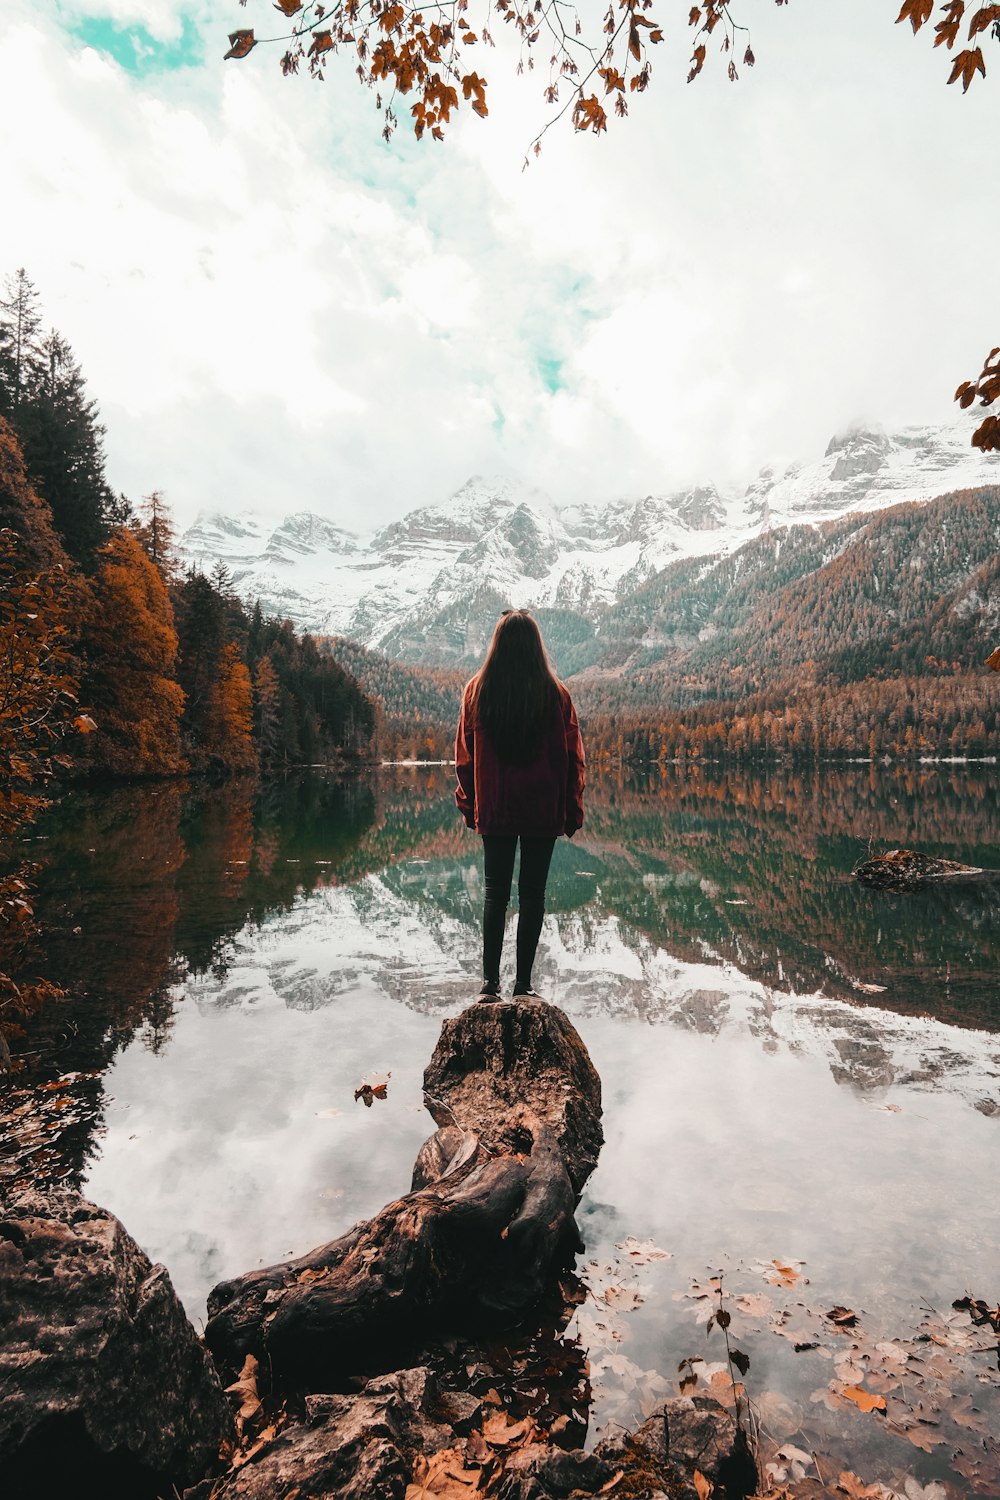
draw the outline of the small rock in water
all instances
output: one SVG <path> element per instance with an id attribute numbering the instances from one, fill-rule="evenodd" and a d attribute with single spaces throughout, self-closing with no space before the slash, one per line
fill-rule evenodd
<path id="1" fill-rule="evenodd" d="M 982 869 L 948 860 L 925 855 L 910 849 L 896 849 L 861 863 L 852 872 L 857 881 L 873 887 L 905 891 L 917 890 L 932 880 L 959 875 L 979 875 Z"/>

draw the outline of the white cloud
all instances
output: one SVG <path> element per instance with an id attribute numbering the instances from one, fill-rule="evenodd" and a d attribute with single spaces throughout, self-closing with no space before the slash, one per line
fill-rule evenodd
<path id="1" fill-rule="evenodd" d="M 809 454 L 858 411 L 888 423 L 949 418 L 953 385 L 976 370 L 995 333 L 957 268 L 996 234 L 996 209 L 969 141 L 987 138 L 992 76 L 963 99 L 945 89 L 939 54 L 872 15 L 869 0 L 845 0 L 827 14 L 752 6 L 759 67 L 733 88 L 717 70 L 686 89 L 684 26 L 669 35 L 652 90 L 600 141 L 550 131 L 540 160 L 522 173 L 523 148 L 542 115 L 536 79 L 518 84 L 496 56 L 489 122 L 464 117 L 444 146 L 412 143 L 404 120 L 391 148 L 379 141 L 379 115 L 345 68 L 322 86 L 280 79 L 275 56 L 259 51 L 241 65 L 220 62 L 228 16 L 202 3 L 187 12 L 207 40 L 204 65 L 136 77 L 17 0 L 0 21 L 0 128 L 6 143 L 0 270 L 26 265 L 53 321 L 72 341 L 107 420 L 111 480 L 134 494 L 163 487 L 185 523 L 201 505 L 280 511 L 307 506 L 354 526 L 388 519 L 409 505 L 441 498 L 471 470 L 514 469 L 560 496 L 659 489 L 698 478 L 743 478 L 777 452 Z M 182 15 L 173 0 L 63 0 L 63 19 L 102 16 L 176 42 Z"/>

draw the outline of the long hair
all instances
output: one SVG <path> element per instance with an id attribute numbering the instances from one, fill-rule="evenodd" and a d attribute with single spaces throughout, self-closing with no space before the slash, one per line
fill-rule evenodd
<path id="1" fill-rule="evenodd" d="M 515 765 L 527 765 L 539 754 L 547 726 L 559 697 L 559 683 L 550 666 L 538 625 L 525 609 L 504 611 L 497 622 L 484 663 L 476 677 L 473 700 L 477 724 L 487 736 L 500 759 Z"/>

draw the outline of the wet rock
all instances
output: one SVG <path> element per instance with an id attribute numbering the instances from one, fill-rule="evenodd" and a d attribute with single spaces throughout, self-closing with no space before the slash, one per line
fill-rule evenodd
<path id="1" fill-rule="evenodd" d="M 551 1129 L 577 1196 L 595 1166 L 602 1145 L 600 1080 L 580 1036 L 563 1011 L 543 1001 L 518 1000 L 497 1004 L 476 1004 L 444 1022 L 437 1045 L 423 1078 L 427 1104 L 437 1124 L 475 1132 L 488 1144 L 509 1145 L 516 1135 L 518 1111 L 526 1107 Z"/>
<path id="2" fill-rule="evenodd" d="M 360 1395 L 316 1395 L 306 1399 L 306 1422 L 283 1429 L 259 1456 L 217 1482 L 208 1481 L 185 1492 L 185 1500 L 260 1500 L 271 1500 L 294 1493 L 297 1500 L 403 1500 L 416 1453 L 432 1454 L 455 1440 L 451 1428 L 427 1415 L 439 1398 L 432 1374 L 422 1367 L 383 1377 L 369 1383 Z"/>
<path id="3" fill-rule="evenodd" d="M 677 1397 L 666 1401 L 635 1433 L 619 1435 L 598 1444 L 594 1456 L 636 1480 L 643 1479 L 653 1490 L 659 1485 L 678 1500 L 695 1500 L 694 1474 L 696 1470 L 712 1483 L 717 1500 L 741 1500 L 755 1493 L 757 1481 L 756 1470 L 745 1439 L 729 1412 L 711 1397 Z"/>
<path id="4" fill-rule="evenodd" d="M 12 1494 L 49 1494 L 78 1492 L 85 1481 L 106 1494 L 153 1495 L 173 1484 L 190 1484 L 208 1470 L 233 1427 L 227 1403 L 209 1358 L 186 1317 L 163 1266 L 154 1266 L 114 1216 L 67 1189 L 21 1195 L 0 1215 L 0 1468 Z"/>
<path id="5" fill-rule="evenodd" d="M 960 877 L 977 877 L 986 873 L 980 868 L 930 856 L 908 849 L 896 849 L 861 863 L 851 872 L 858 881 L 871 887 L 904 891 L 917 890 L 930 883 L 944 879 Z"/>

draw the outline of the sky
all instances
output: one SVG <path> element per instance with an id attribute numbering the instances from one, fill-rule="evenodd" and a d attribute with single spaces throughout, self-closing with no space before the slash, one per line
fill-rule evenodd
<path id="1" fill-rule="evenodd" d="M 162 489 L 183 528 L 203 509 L 276 518 L 306 508 L 361 533 L 449 495 L 473 473 L 521 478 L 563 503 L 670 491 L 692 483 L 744 484 L 766 463 L 816 458 L 834 433 L 857 421 L 885 426 L 961 420 L 950 397 L 1000 339 L 994 284 L 980 268 L 1000 222 L 1000 197 L 989 183 L 1000 61 L 964 95 L 945 85 L 949 60 L 895 21 L 899 0 L 739 0 L 758 62 L 731 85 L 720 58 L 688 86 L 687 0 L 655 0 L 650 14 L 665 25 L 649 91 L 599 139 L 557 124 L 526 172 L 525 149 L 549 116 L 538 74 L 519 79 L 504 44 L 476 65 L 490 77 L 488 120 L 464 112 L 442 143 L 414 141 L 404 113 L 388 145 L 374 101 L 343 60 L 319 83 L 280 76 L 277 48 L 258 47 L 246 60 L 223 62 L 228 30 L 245 25 L 271 36 L 284 24 L 266 0 L 5 0 L 0 10 L 1 276 L 23 266 L 38 288 L 47 320 L 69 339 L 102 410 L 111 484 L 134 498 Z"/>

